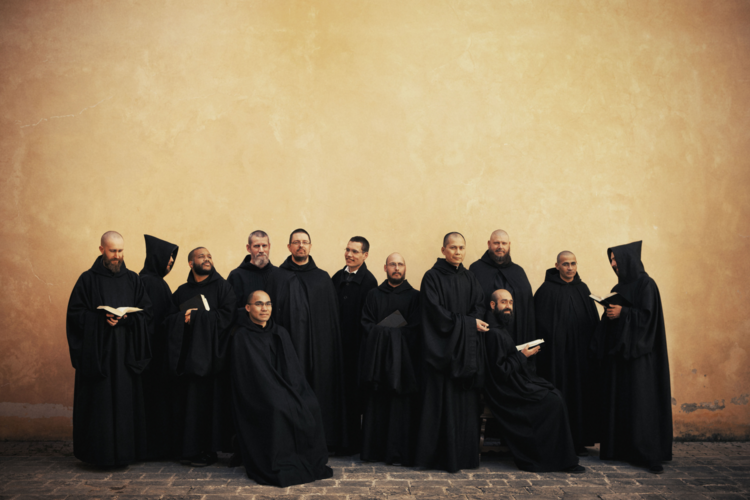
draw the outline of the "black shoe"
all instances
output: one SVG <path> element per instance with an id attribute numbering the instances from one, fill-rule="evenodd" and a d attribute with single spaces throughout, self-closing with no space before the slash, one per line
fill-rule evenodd
<path id="1" fill-rule="evenodd" d="M 205 467 L 211 465 L 217 461 L 217 453 L 203 452 L 198 455 L 190 458 L 189 464 L 195 467 Z"/>
<path id="2" fill-rule="evenodd" d="M 583 473 L 586 471 L 585 467 L 584 467 L 580 465 L 576 465 L 567 469 L 564 469 L 563 472 L 572 473 Z"/>
<path id="3" fill-rule="evenodd" d="M 663 466 L 659 464 L 653 464 L 648 467 L 648 471 L 654 474 L 661 474 L 665 471 L 664 470 Z"/>
<path id="4" fill-rule="evenodd" d="M 580 457 L 584 457 L 589 456 L 588 450 L 584 447 L 575 450 L 576 455 Z"/>

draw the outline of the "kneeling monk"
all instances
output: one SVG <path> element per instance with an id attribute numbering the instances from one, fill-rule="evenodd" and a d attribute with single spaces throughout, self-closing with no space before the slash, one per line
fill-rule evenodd
<path id="1" fill-rule="evenodd" d="M 526 359 L 537 353 L 540 347 L 518 351 L 508 329 L 513 320 L 513 302 L 511 294 L 507 290 L 499 289 L 492 294 L 487 320 L 491 327 L 485 336 L 486 375 L 484 389 L 487 404 L 499 423 L 503 442 L 509 447 L 519 469 L 532 472 L 550 472 L 555 471 L 584 472 L 585 468 L 579 465 L 571 434 L 566 407 L 561 394 L 551 383 L 531 372 Z"/>
<path id="2" fill-rule="evenodd" d="M 230 363 L 232 395 L 232 409 L 240 450 L 248 477 L 260 483 L 284 487 L 332 477 L 334 471 L 327 466 L 328 454 L 319 404 L 305 377 L 288 333 L 283 327 L 275 325 L 271 319 L 272 306 L 269 295 L 263 291 L 255 291 L 248 298 L 245 308 L 249 314 L 237 316 L 237 329 L 233 336 Z"/>

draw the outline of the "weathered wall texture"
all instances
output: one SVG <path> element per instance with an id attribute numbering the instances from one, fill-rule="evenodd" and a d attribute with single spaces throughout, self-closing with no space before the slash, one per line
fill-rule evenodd
<path id="1" fill-rule="evenodd" d="M 605 256 L 607 246 L 643 239 L 645 267 L 661 288 L 669 343 L 677 438 L 747 439 L 750 434 L 750 318 L 746 278 L 750 272 L 750 196 L 750 3 L 743 1 L 350 1 L 7 1 L 0 2 L 0 211 L 3 308 L 0 317 L 0 438 L 69 438 L 73 379 L 64 330 L 65 307 L 74 282 L 96 257 L 99 235 L 112 228 L 124 234 L 128 267 L 139 271 L 144 258 L 144 232 L 178 243 L 182 253 L 168 281 L 174 290 L 188 276 L 187 251 L 201 244 L 211 249 L 217 269 L 225 276 L 242 261 L 247 232 L 260 227 L 272 234 L 272 261 L 278 264 L 287 256 L 285 241 L 290 230 L 302 225 L 312 233 L 315 260 L 331 273 L 343 265 L 343 250 L 348 237 L 362 233 L 373 243 L 368 263 L 381 280 L 384 256 L 395 250 L 405 254 L 414 285 L 439 255 L 442 234 L 457 229 L 468 237 L 469 262 L 481 256 L 491 231 L 502 227 L 511 233 L 513 259 L 525 267 L 535 289 L 558 251 L 569 248 L 578 255 L 580 273 L 595 293 L 608 291 L 616 281 Z"/>

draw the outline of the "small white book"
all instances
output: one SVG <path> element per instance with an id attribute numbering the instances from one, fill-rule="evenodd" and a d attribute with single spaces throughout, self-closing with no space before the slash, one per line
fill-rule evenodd
<path id="1" fill-rule="evenodd" d="M 526 344 L 517 345 L 517 350 L 520 351 L 527 347 L 530 349 L 539 345 L 542 343 L 544 343 L 544 339 L 538 339 L 533 341 Z"/>
<path id="2" fill-rule="evenodd" d="M 103 305 L 96 308 L 99 309 L 106 310 L 106 311 L 119 317 L 129 313 L 134 312 L 142 311 L 143 309 L 138 308 L 134 307 L 123 307 L 115 308 L 108 306 Z"/>

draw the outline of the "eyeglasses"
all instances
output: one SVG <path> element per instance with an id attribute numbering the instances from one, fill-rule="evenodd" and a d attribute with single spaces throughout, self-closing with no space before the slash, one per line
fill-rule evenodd
<path id="1" fill-rule="evenodd" d="M 296 240 L 292 242 L 291 241 L 291 245 L 300 246 L 306 246 L 310 245 L 310 242 L 308 241 L 302 241 Z"/>
<path id="2" fill-rule="evenodd" d="M 263 307 L 264 305 L 267 307 L 272 307 L 272 302 L 265 302 L 260 301 L 250 304 L 258 307 Z"/>

